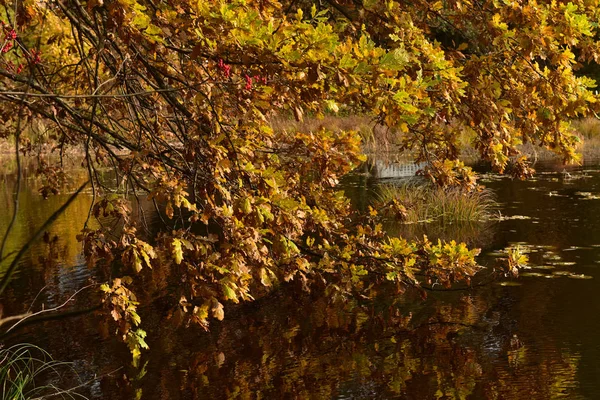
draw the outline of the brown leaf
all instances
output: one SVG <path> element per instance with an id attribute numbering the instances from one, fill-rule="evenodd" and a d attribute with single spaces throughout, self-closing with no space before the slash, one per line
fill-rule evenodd
<path id="1" fill-rule="evenodd" d="M 303 111 L 301 107 L 299 106 L 295 106 L 294 109 L 294 114 L 296 121 L 301 122 L 303 121 Z"/>
<path id="2" fill-rule="evenodd" d="M 223 320 L 224 316 L 224 310 L 223 306 L 220 302 L 215 299 L 213 299 L 213 306 L 211 310 L 213 314 L 213 316 L 219 320 Z"/>

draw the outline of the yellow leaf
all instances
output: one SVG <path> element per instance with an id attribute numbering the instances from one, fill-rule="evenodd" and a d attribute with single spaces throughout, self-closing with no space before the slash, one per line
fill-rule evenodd
<path id="1" fill-rule="evenodd" d="M 174 238 L 172 244 L 172 253 L 176 264 L 180 264 L 181 263 L 183 259 L 183 255 L 182 244 L 181 240 Z"/>
<path id="2" fill-rule="evenodd" d="M 263 285 L 268 287 L 272 285 L 272 284 L 266 269 L 265 268 L 261 268 L 259 272 L 260 278 L 260 280 Z"/>

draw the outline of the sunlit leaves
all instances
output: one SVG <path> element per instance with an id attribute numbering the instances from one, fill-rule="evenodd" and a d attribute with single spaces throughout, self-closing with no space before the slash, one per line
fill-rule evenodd
<path id="1" fill-rule="evenodd" d="M 53 145 L 62 152 L 69 144 L 87 143 L 85 162 L 98 194 L 91 216 L 115 222 L 80 234 L 88 264 L 119 259 L 124 273 L 135 272 L 139 278 L 126 285 L 156 283 L 173 289 L 179 302 L 171 306 L 205 328 L 212 318 L 223 319 L 225 303 L 245 301 L 280 282 L 292 282 L 309 291 L 312 282 L 325 282 L 332 296 L 371 295 L 376 283 L 387 280 L 402 288 L 423 284 L 417 276 L 447 286 L 475 275 L 477 251 L 455 242 L 410 241 L 388 237 L 369 216 L 358 216 L 338 188 L 340 178 L 362 163 L 360 134 L 351 130 L 332 131 L 323 128 L 273 129 L 271 118 L 286 115 L 299 121 L 332 113 L 363 113 L 399 135 L 399 148 L 425 164 L 421 173 L 440 187 L 456 186 L 476 191 L 475 173 L 458 159 L 461 136 L 466 133 L 479 154 L 497 170 L 525 178 L 533 172 L 519 146 L 530 142 L 551 148 L 565 161 L 576 161 L 575 138 L 568 122 L 597 108 L 593 79 L 579 76 L 574 69 L 600 58 L 597 36 L 597 5 L 585 3 L 493 1 L 480 8 L 466 2 L 364 2 L 351 9 L 336 7 L 258 1 L 168 2 L 153 3 L 141 0 L 67 2 L 32 2 L 32 14 L 19 20 L 19 37 L 27 44 L 39 42 L 44 56 L 23 47 L 0 55 L 2 89 L 19 93 L 27 81 L 30 93 L 42 96 L 22 103 L 33 120 L 40 121 Z M 118 281 L 103 287 L 112 317 L 128 333 L 139 324 L 134 295 Z M 146 201 L 153 205 L 160 223 L 148 238 L 131 215 Z M 17 55 L 31 61 L 31 80 L 8 70 Z M 14 107 L 20 96 L 6 95 L 3 115 L 4 127 L 14 127 Z M 124 336 L 135 352 L 144 347 L 142 332 Z M 397 201 L 389 206 L 401 218 L 407 210 Z M 111 168 L 114 180 L 101 179 L 99 171 Z M 36 22 L 48 16 L 42 32 Z"/>
<path id="2" fill-rule="evenodd" d="M 129 277 L 118 278 L 113 280 L 112 285 L 105 284 L 101 285 L 101 289 L 104 294 L 104 302 L 112 317 L 119 327 L 119 332 L 128 346 L 132 354 L 134 367 L 138 367 L 141 354 L 141 349 L 149 348 L 145 341 L 146 332 L 139 328 L 133 329 L 140 324 L 141 320 L 137 312 L 138 303 L 135 295 L 126 286 L 132 284 L 132 279 Z"/>
<path id="3" fill-rule="evenodd" d="M 127 333 L 125 341 L 129 348 L 131 352 L 132 356 L 132 363 L 135 368 L 139 367 L 139 363 L 141 356 L 141 350 L 149 348 L 145 341 L 146 333 L 143 329 L 139 329 L 131 330 Z"/>
<path id="4" fill-rule="evenodd" d="M 506 258 L 508 273 L 513 276 L 517 276 L 519 272 L 519 269 L 525 267 L 529 260 L 527 255 L 523 253 L 521 248 L 517 245 L 511 247 L 507 249 L 507 260 Z"/>
<path id="5" fill-rule="evenodd" d="M 174 238 L 172 243 L 173 253 L 173 257 L 176 264 L 180 264 L 183 260 L 183 256 L 182 243 L 180 239 Z"/>

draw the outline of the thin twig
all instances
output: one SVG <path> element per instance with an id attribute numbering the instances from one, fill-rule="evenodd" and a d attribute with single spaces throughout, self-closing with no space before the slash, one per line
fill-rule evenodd
<path id="1" fill-rule="evenodd" d="M 11 326 L 6 332 L 7 334 L 23 322 L 30 318 L 37 316 L 42 314 L 49 313 L 56 311 L 64 307 L 69 303 L 81 292 L 91 287 L 97 286 L 99 284 L 91 284 L 81 288 L 71 295 L 68 299 L 58 306 L 46 309 L 43 309 L 34 313 L 30 313 Z"/>

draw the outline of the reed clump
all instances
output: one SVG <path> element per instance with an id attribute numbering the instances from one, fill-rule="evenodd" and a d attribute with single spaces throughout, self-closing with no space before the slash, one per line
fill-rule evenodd
<path id="1" fill-rule="evenodd" d="M 394 209 L 393 214 L 399 217 L 406 223 L 442 222 L 447 223 L 454 223 L 484 221 L 491 218 L 497 205 L 492 192 L 488 189 L 484 189 L 468 192 L 458 188 L 448 188 L 444 189 L 417 182 L 409 182 L 398 185 L 381 185 L 375 204 L 375 208 L 384 212 Z"/>

